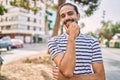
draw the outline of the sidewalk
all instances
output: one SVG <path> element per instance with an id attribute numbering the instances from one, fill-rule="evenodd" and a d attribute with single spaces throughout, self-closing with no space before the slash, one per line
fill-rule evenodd
<path id="1" fill-rule="evenodd" d="M 26 50 L 22 51 L 17 50 L 13 51 L 16 52 L 12 54 L 11 52 L 11 54 L 3 55 L 1 56 L 4 61 L 3 60 L 3 64 L 8 64 L 8 63 L 16 61 L 22 59 L 29 57 L 37 56 L 38 55 L 43 56 L 47 54 L 47 50 L 41 51 L 40 52 L 36 51 L 24 51 Z"/>

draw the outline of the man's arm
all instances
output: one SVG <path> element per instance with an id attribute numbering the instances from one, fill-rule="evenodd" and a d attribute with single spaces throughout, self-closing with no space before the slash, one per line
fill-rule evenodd
<path id="1" fill-rule="evenodd" d="M 72 22 L 68 28 L 67 27 L 65 28 L 69 36 L 68 37 L 67 45 L 66 50 L 64 55 L 62 54 L 61 56 L 61 54 L 57 56 L 54 58 L 54 62 L 56 63 L 59 68 L 60 71 L 64 76 L 69 78 L 73 76 L 74 68 L 75 70 L 76 60 L 76 40 L 75 42 L 77 35 L 78 37 L 79 31 L 80 33 L 80 28 L 76 22 L 73 22 L 73 24 Z"/>
<path id="2" fill-rule="evenodd" d="M 82 80 L 105 80 L 105 73 L 104 69 L 103 62 L 93 62 L 92 65 L 94 74 L 82 75 L 78 75 L 74 76 L 77 77 Z"/>
<path id="3" fill-rule="evenodd" d="M 61 54 L 57 55 L 54 59 L 54 61 L 59 68 L 61 73 L 66 77 L 72 77 L 73 75 L 74 70 L 76 61 L 75 47 L 75 39 L 71 37 L 69 37 L 67 45 L 65 54 Z"/>

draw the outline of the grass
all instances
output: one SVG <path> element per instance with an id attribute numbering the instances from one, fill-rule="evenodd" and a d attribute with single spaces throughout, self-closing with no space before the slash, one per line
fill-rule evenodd
<path id="1" fill-rule="evenodd" d="M 10 80 L 5 77 L 7 76 L 0 75 L 0 80 Z"/>
<path id="2" fill-rule="evenodd" d="M 52 61 L 50 57 L 48 56 L 40 57 L 39 55 L 39 57 L 31 59 L 30 58 L 26 58 L 23 62 L 25 63 L 29 63 L 40 64 L 52 64 Z"/>

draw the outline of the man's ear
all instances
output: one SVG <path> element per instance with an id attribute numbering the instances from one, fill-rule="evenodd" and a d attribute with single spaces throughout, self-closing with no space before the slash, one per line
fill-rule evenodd
<path id="1" fill-rule="evenodd" d="M 80 18 L 80 13 L 76 14 L 78 15 L 78 21 Z"/>

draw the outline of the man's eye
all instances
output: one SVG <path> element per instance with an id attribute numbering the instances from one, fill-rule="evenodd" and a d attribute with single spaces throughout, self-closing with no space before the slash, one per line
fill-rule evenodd
<path id="1" fill-rule="evenodd" d="M 69 14 L 67 15 L 73 15 L 73 12 L 71 11 L 67 13 Z"/>
<path id="2" fill-rule="evenodd" d="M 66 15 L 61 15 L 61 18 L 64 18 L 65 16 Z"/>

